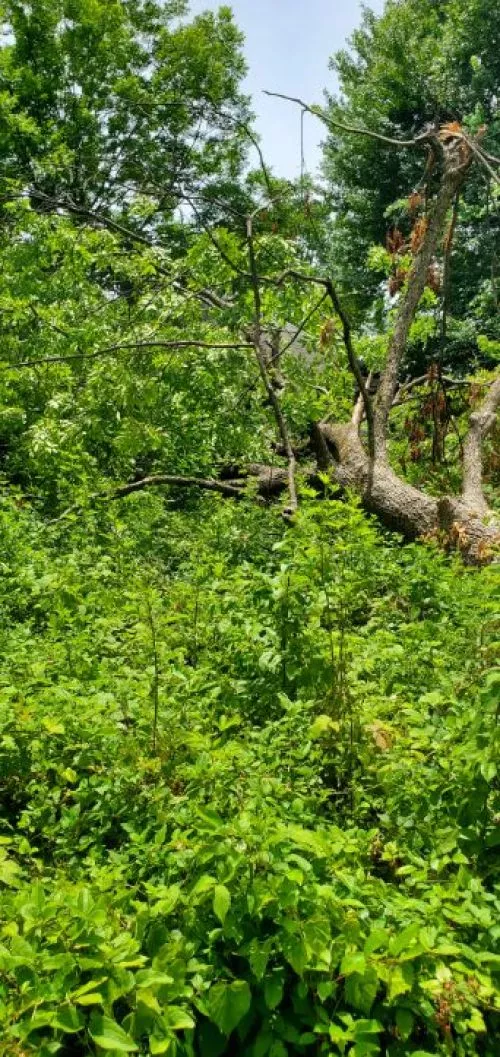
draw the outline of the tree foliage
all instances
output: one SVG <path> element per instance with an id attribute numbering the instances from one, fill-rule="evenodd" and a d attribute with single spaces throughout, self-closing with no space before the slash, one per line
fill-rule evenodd
<path id="1" fill-rule="evenodd" d="M 426 127 L 457 121 L 472 132 L 484 129 L 483 143 L 494 155 L 499 153 L 500 139 L 497 92 L 500 76 L 498 42 L 498 13 L 494 5 L 478 0 L 467 4 L 459 0 L 413 2 L 388 2 L 381 18 L 366 10 L 361 28 L 354 32 L 350 49 L 337 54 L 332 64 L 340 79 L 340 97 L 330 97 L 328 112 L 332 117 L 404 139 L 415 135 Z M 384 270 L 377 266 L 371 284 L 366 281 L 366 258 L 371 244 L 384 244 L 392 227 L 407 235 L 415 220 L 415 210 L 408 206 L 409 192 L 422 193 L 422 169 L 419 157 L 409 152 L 395 152 L 371 138 L 358 139 L 354 148 L 352 137 L 335 128 L 327 143 L 324 166 L 336 211 L 331 233 L 331 262 L 356 291 L 359 309 L 366 309 Z M 498 212 L 494 205 L 495 184 L 489 184 L 487 173 L 477 173 L 468 181 L 460 200 L 449 300 L 449 312 L 454 318 L 442 358 L 462 367 L 483 351 L 477 343 L 477 331 L 485 328 L 491 337 L 498 336 Z M 437 354 L 435 341 L 428 351 L 428 359 Z"/>

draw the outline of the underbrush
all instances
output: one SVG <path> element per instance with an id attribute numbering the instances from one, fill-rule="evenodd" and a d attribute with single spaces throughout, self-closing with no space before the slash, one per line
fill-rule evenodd
<path id="1" fill-rule="evenodd" d="M 306 503 L 295 528 L 285 531 L 274 512 L 228 507 L 210 498 L 199 504 L 200 518 L 166 511 L 156 500 L 142 498 L 140 532 L 133 499 L 128 514 L 102 513 L 85 529 L 76 521 L 49 530 L 22 509 L 4 503 L 2 534 L 4 613 L 0 699 L 0 883 L 3 891 L 0 934 L 0 1053 L 14 1057 L 134 1052 L 185 1057 L 328 1055 L 446 1055 L 494 1057 L 500 1034 L 500 817 L 494 569 L 470 570 L 424 546 L 404 546 L 381 536 L 354 504 Z"/>

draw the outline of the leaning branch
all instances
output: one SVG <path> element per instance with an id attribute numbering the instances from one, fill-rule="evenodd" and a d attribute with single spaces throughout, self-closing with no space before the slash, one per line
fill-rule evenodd
<path id="1" fill-rule="evenodd" d="M 470 415 L 469 429 L 464 441 L 463 450 L 463 484 L 462 497 L 466 505 L 477 508 L 480 513 L 484 513 L 487 509 L 487 504 L 483 494 L 482 447 L 484 440 L 493 427 L 500 402 L 500 374 L 494 381 L 479 408 Z"/>
<path id="2" fill-rule="evenodd" d="M 409 272 L 406 288 L 401 300 L 392 337 L 390 341 L 386 365 L 380 383 L 375 404 L 374 425 L 375 455 L 384 462 L 387 458 L 387 439 L 388 419 L 396 391 L 399 368 L 404 355 L 411 326 L 427 281 L 428 271 L 443 231 L 448 212 L 460 188 L 473 156 L 468 149 L 464 154 L 464 140 L 454 140 L 442 145 L 436 140 L 435 147 L 442 155 L 444 169 L 440 187 L 430 214 L 429 221 L 422 243 Z"/>
<path id="3" fill-rule="evenodd" d="M 430 133 L 426 131 L 411 139 L 403 140 L 392 138 L 363 127 L 353 126 L 334 120 L 318 106 L 311 106 L 301 99 L 281 93 L 264 90 L 264 94 L 291 102 L 301 107 L 302 110 L 313 115 L 318 118 L 330 129 L 343 131 L 351 134 L 367 136 L 378 141 L 390 146 L 401 147 L 415 147 L 420 145 L 428 139 Z"/>
<path id="4" fill-rule="evenodd" d="M 368 429 L 368 444 L 370 457 L 374 458 L 375 451 L 373 406 L 353 345 L 350 323 L 331 280 L 329 278 L 326 282 L 326 288 L 335 311 L 340 319 L 342 326 L 344 344 L 347 354 L 350 369 L 357 383 L 363 403 Z"/>

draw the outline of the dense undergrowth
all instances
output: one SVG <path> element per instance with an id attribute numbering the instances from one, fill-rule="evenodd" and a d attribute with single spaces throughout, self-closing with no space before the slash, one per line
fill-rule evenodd
<path id="1" fill-rule="evenodd" d="M 182 511 L 149 494 L 52 526 L 9 498 L 2 501 L 1 844 L 2 919 L 0 929 L 2 1055 L 120 1052 L 284 1057 L 288 1054 L 320 1055 L 496 1054 L 500 1031 L 499 798 L 494 568 L 467 569 L 433 549 L 384 537 L 353 502 L 305 502 L 297 526 L 285 531 L 279 513 L 207 498 Z"/>

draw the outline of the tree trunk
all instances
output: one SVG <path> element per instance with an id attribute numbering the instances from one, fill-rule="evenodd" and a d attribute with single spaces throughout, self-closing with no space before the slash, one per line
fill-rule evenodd
<path id="1" fill-rule="evenodd" d="M 474 564 L 493 560 L 495 546 L 500 542 L 500 526 L 498 520 L 485 503 L 473 505 L 463 497 L 452 496 L 437 498 L 428 495 L 402 480 L 388 464 L 385 458 L 370 460 L 362 445 L 356 425 L 350 424 L 321 424 L 316 429 L 314 440 L 319 462 L 324 470 L 328 459 L 331 476 L 341 487 L 352 489 L 360 495 L 364 508 L 377 516 L 388 528 L 400 532 L 408 539 L 430 536 L 441 537 L 449 547 L 460 551 L 466 561 Z"/>

